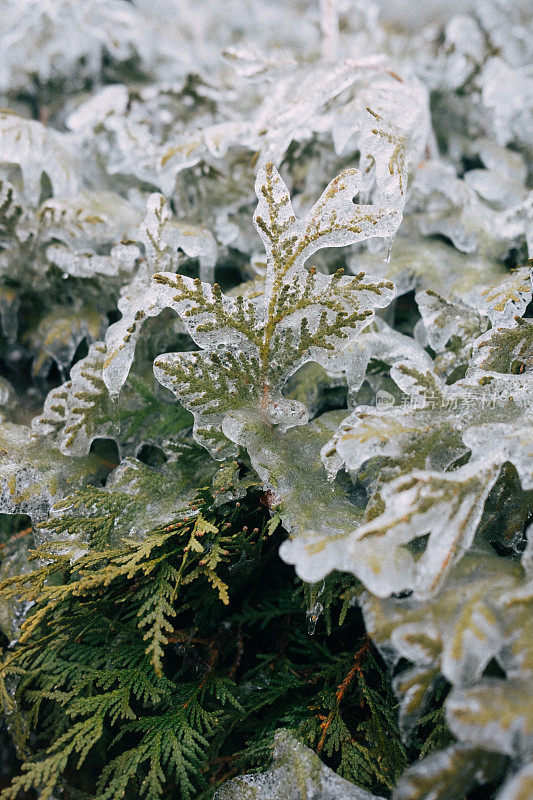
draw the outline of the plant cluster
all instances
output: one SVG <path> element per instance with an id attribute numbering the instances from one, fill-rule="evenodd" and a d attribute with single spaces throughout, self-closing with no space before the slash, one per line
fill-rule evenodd
<path id="1" fill-rule="evenodd" d="M 533 527 L 533 345 L 531 248 L 533 244 L 531 18 L 513 4 L 487 0 L 463 15 L 441 4 L 442 21 L 416 31 L 381 17 L 372 2 L 205 3 L 109 0 L 0 0 L 0 403 L 0 699 L 2 703 L 0 799 L 118 800 L 122 798 L 384 800 L 527 800 L 533 796 Z"/>

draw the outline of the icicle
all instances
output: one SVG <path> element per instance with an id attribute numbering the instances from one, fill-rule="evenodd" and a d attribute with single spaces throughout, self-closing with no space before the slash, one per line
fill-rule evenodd
<path id="1" fill-rule="evenodd" d="M 308 623 L 308 631 L 309 635 L 314 635 L 314 634 L 319 617 L 323 610 L 323 605 L 317 600 L 323 593 L 325 586 L 325 580 L 322 580 L 320 587 L 315 596 L 313 605 L 306 611 L 306 616 Z"/>

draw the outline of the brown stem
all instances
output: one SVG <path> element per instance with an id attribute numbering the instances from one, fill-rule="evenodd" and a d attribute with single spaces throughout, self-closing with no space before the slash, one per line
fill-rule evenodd
<path id="1" fill-rule="evenodd" d="M 322 751 L 325 743 L 327 732 L 335 716 L 338 712 L 341 704 L 355 676 L 361 674 L 361 662 L 370 649 L 370 643 L 367 636 L 360 648 L 355 652 L 353 665 L 348 673 L 341 683 L 337 688 L 335 705 L 326 719 L 321 724 L 322 734 L 316 749 L 317 756 Z"/>

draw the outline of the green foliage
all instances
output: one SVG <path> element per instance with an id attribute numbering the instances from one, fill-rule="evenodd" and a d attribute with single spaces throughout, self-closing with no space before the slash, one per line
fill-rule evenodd
<path id="1" fill-rule="evenodd" d="M 38 563 L 33 571 L 3 581 L 2 595 L 23 597 L 34 603 L 23 624 L 18 645 L 6 654 L 3 676 L 8 687 L 18 675 L 15 697 L 17 713 L 29 726 L 20 751 L 26 754 L 22 770 L 1 798 L 16 798 L 18 791 L 35 788 L 44 799 L 52 796 L 57 785 L 69 785 L 74 793 L 90 784 L 92 796 L 100 800 L 127 797 L 159 798 L 175 788 L 185 799 L 213 789 L 230 774 L 269 763 L 274 733 L 282 725 L 291 729 L 344 777 L 368 788 L 392 787 L 408 758 L 396 723 L 395 700 L 385 668 L 364 636 L 355 652 L 346 646 L 364 633 L 357 608 L 344 609 L 342 626 L 338 621 L 347 580 L 331 577 L 320 596 L 326 612 L 318 615 L 313 636 L 308 632 L 308 589 L 292 577 L 289 568 L 272 572 L 271 565 L 282 532 L 274 532 L 261 493 L 252 488 L 242 500 L 217 506 L 210 490 L 200 492 L 191 506 L 167 526 L 149 532 L 142 541 L 110 545 L 109 530 L 129 498 L 92 487 L 62 502 L 55 523 L 55 536 L 32 554 Z M 63 553 L 64 539 L 85 524 L 89 549 L 73 563 Z M 73 510 L 93 508 L 91 516 L 72 516 Z M 13 707 L 9 690 L 5 688 L 4 701 Z M 89 776 L 99 774 L 96 785 Z M 261 584 L 261 593 L 250 591 Z"/>
<path id="2" fill-rule="evenodd" d="M 353 204 L 352 199 L 361 186 L 361 177 L 356 170 L 346 170 L 331 182 L 302 221 L 295 217 L 287 187 L 271 162 L 258 172 L 256 183 L 258 204 L 254 220 L 265 247 L 267 264 L 264 295 L 249 299 L 240 294 L 234 299 L 222 294 L 220 287 L 170 273 L 156 273 L 153 288 L 144 301 L 148 309 L 170 307 L 179 313 L 191 337 L 203 349 L 194 353 L 161 355 L 154 362 L 155 377 L 174 393 L 195 416 L 194 437 L 217 457 L 236 453 L 226 437 L 244 444 L 229 433 L 233 419 L 260 414 L 269 425 L 278 425 L 280 430 L 305 423 L 307 416 L 305 405 L 284 399 L 282 390 L 289 377 L 308 361 L 315 361 L 331 369 L 342 368 L 343 350 L 371 320 L 374 307 L 383 307 L 390 299 L 393 285 L 387 281 L 376 280 L 362 272 L 350 278 L 340 270 L 330 277 L 303 267 L 307 258 L 322 247 L 344 245 L 374 236 L 381 237 L 392 235 L 400 221 L 395 210 Z"/>

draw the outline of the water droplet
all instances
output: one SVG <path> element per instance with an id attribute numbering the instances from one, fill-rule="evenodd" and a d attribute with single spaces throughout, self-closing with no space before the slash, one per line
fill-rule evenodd
<path id="1" fill-rule="evenodd" d="M 306 616 L 308 624 L 308 631 L 309 635 L 313 635 L 315 631 L 317 622 L 323 610 L 323 605 L 318 600 L 325 588 L 325 580 L 322 581 L 320 586 L 314 595 L 314 604 L 306 611 Z"/>
<path id="2" fill-rule="evenodd" d="M 313 605 L 313 607 L 307 610 L 306 615 L 308 623 L 308 631 L 309 635 L 313 635 L 315 631 L 317 622 L 319 617 L 323 610 L 323 607 L 321 603 L 318 602 Z"/>

